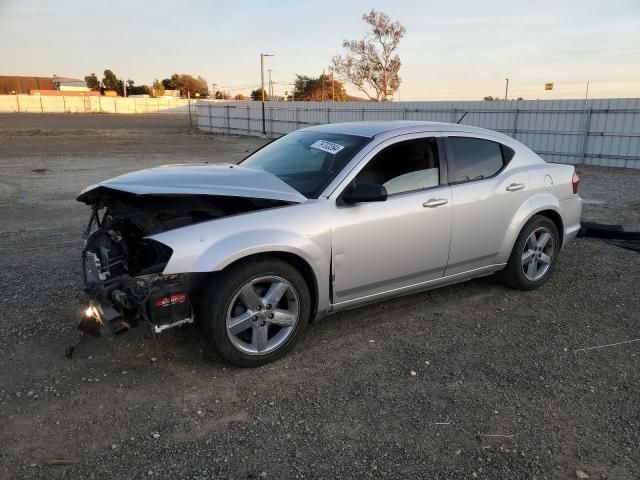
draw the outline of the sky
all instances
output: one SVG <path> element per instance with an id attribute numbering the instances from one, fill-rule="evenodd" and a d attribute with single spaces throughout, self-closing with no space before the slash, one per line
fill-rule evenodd
<path id="1" fill-rule="evenodd" d="M 94 71 L 100 78 L 107 67 L 123 78 L 132 78 L 136 84 L 147 84 L 176 72 L 203 76 L 218 89 L 246 94 L 260 83 L 260 52 L 276 55 L 266 59 L 265 69 L 271 69 L 277 95 L 285 92 L 297 74 L 316 76 L 329 67 L 332 56 L 341 52 L 343 39 L 360 39 L 367 31 L 361 15 L 374 7 L 402 23 L 407 31 L 398 51 L 402 62 L 400 91 L 393 98 L 397 100 L 478 100 L 487 95 L 503 97 L 505 93 L 505 77 L 510 79 L 509 97 L 531 99 L 584 98 L 589 80 L 589 98 L 640 97 L 640 0 L 511 0 L 507 1 L 441 0 L 324 0 L 320 3 L 301 0 L 255 1 L 165 1 L 142 2 L 113 0 L 109 2 L 69 1 L 0 0 L 0 75 L 72 76 L 81 78 Z M 544 91 L 544 82 L 554 82 L 554 91 Z M 358 94 L 354 87 L 347 87 L 350 93 Z"/>

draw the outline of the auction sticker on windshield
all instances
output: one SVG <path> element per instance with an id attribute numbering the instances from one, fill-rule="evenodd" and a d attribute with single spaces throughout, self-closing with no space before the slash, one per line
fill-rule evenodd
<path id="1" fill-rule="evenodd" d="M 331 142 L 324 140 L 319 140 L 310 145 L 310 148 L 315 148 L 335 155 L 343 149 L 345 148 L 344 146 Z"/>

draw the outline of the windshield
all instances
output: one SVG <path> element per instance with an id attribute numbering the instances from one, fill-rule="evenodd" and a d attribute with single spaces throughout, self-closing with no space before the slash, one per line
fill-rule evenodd
<path id="1" fill-rule="evenodd" d="M 354 156 L 370 139 L 365 137 L 331 133 L 297 131 L 277 139 L 251 155 L 242 162 L 242 166 L 253 168 L 258 168 L 273 174 L 308 198 L 317 198 L 323 190 Z"/>

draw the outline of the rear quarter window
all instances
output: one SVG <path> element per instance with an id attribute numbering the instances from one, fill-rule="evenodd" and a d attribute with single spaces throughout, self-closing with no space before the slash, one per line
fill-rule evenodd
<path id="1" fill-rule="evenodd" d="M 452 137 L 447 138 L 451 158 L 448 158 L 449 168 L 449 182 L 456 183 L 477 180 L 494 176 L 510 161 L 514 154 L 512 149 L 494 141 L 469 137 Z"/>

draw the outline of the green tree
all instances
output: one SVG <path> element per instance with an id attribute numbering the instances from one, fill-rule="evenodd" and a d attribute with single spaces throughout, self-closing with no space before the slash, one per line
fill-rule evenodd
<path id="1" fill-rule="evenodd" d="M 405 27 L 398 22 L 392 22 L 389 16 L 383 13 L 372 9 L 369 14 L 365 14 L 362 18 L 371 30 L 362 40 L 344 40 L 342 45 L 346 50 L 345 56 L 337 55 L 332 58 L 336 73 L 342 78 L 351 83 L 373 101 L 386 101 L 388 96 L 398 90 L 401 82 L 399 71 L 401 64 L 397 51 L 400 41 L 406 33 Z"/>
<path id="2" fill-rule="evenodd" d="M 170 78 L 166 78 L 161 81 L 162 84 L 164 89 L 168 90 L 172 90 L 176 88 L 175 85 L 175 81 L 174 76 L 176 79 L 179 75 L 175 74 Z"/>
<path id="3" fill-rule="evenodd" d="M 106 90 L 110 90 L 117 91 L 118 89 L 118 80 L 116 76 L 112 70 L 108 69 L 104 71 L 104 76 L 102 80 L 103 85 Z"/>
<path id="4" fill-rule="evenodd" d="M 128 79 L 126 83 L 127 83 L 127 95 L 151 95 L 151 88 L 146 85 L 136 85 L 132 79 Z"/>
<path id="5" fill-rule="evenodd" d="M 314 100 L 312 93 L 315 89 L 316 83 L 316 79 L 306 75 L 302 75 L 296 74 L 296 78 L 294 84 L 294 88 L 293 97 L 297 100 Z"/>
<path id="6" fill-rule="evenodd" d="M 214 95 L 215 100 L 216 99 L 227 100 L 233 99 L 230 93 L 226 91 L 223 91 L 217 90 Z"/>
<path id="7" fill-rule="evenodd" d="M 152 86 L 152 95 L 158 97 L 156 96 L 161 96 L 165 94 L 165 89 L 164 85 L 160 80 L 156 79 L 155 79 Z"/>
<path id="8" fill-rule="evenodd" d="M 88 88 L 93 91 L 99 91 L 100 89 L 100 82 L 95 73 L 91 73 L 90 75 L 84 77 L 84 79 Z"/>
<path id="9" fill-rule="evenodd" d="M 494 96 L 486 96 L 482 99 L 485 101 L 502 101 L 505 99 L 498 96 L 492 97 Z M 508 99 L 511 100 L 523 100 L 523 97 L 519 97 L 516 99 Z"/>
<path id="10" fill-rule="evenodd" d="M 194 97 L 197 92 L 201 96 L 206 96 L 209 92 L 207 81 L 202 76 L 195 77 L 188 74 L 179 74 L 175 73 L 168 79 L 161 80 L 165 89 L 176 90 L 180 90 L 182 96 L 189 96 Z"/>
<path id="11" fill-rule="evenodd" d="M 347 95 L 343 83 L 335 79 L 333 81 L 330 75 L 323 74 L 316 78 L 303 75 L 296 75 L 296 79 L 294 85 L 294 91 L 293 96 L 295 100 L 312 101 L 320 101 L 324 100 L 347 101 Z M 335 100 L 333 97 L 335 91 Z"/>
<path id="12" fill-rule="evenodd" d="M 264 101 L 268 100 L 268 96 L 265 90 L 259 88 L 252 91 L 251 92 L 250 96 L 252 100 L 257 101 L 261 101 L 262 99 L 262 94 L 264 91 Z"/>

